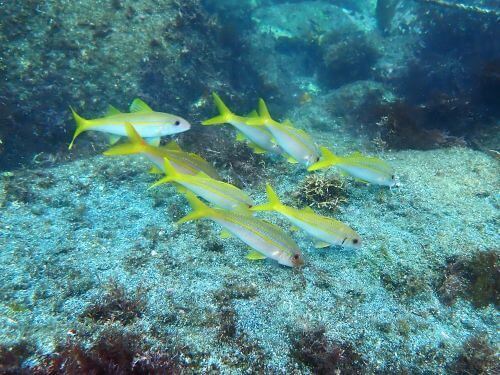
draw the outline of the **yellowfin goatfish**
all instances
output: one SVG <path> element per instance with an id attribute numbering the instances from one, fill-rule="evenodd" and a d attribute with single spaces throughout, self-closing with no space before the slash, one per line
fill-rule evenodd
<path id="1" fill-rule="evenodd" d="M 338 245 L 350 248 L 359 248 L 361 245 L 361 238 L 353 229 L 341 222 L 334 219 L 316 214 L 309 206 L 301 210 L 286 206 L 281 203 L 278 196 L 269 184 L 266 184 L 266 190 L 269 202 L 265 204 L 255 206 L 250 209 L 253 211 L 274 211 L 280 213 L 296 226 L 302 229 L 319 241 L 315 241 L 315 246 L 319 248 L 334 245 Z"/>
<path id="2" fill-rule="evenodd" d="M 215 169 L 205 160 L 201 157 L 192 153 L 184 152 L 175 141 L 170 141 L 166 146 L 157 147 L 150 145 L 141 137 L 130 123 L 126 123 L 125 128 L 130 142 L 117 145 L 104 152 L 105 156 L 137 154 L 144 154 L 155 166 L 152 171 L 155 172 L 164 173 L 164 158 L 168 158 L 175 169 L 183 174 L 196 175 L 201 172 L 215 179 L 220 179 L 220 177 Z"/>
<path id="3" fill-rule="evenodd" d="M 391 187 L 396 185 L 396 180 L 393 168 L 386 162 L 378 158 L 365 156 L 358 152 L 352 154 L 345 157 L 338 156 L 334 154 L 325 147 L 321 147 L 321 151 L 323 156 L 321 160 L 308 168 L 308 171 L 312 171 L 325 168 L 332 166 L 336 166 L 342 171 L 361 181 Z"/>
<path id="4" fill-rule="evenodd" d="M 279 148 L 273 141 L 273 137 L 271 133 L 263 127 L 257 126 L 253 126 L 246 124 L 247 118 L 236 115 L 231 112 L 216 93 L 212 93 L 216 105 L 219 111 L 219 115 L 207 120 L 203 121 L 201 125 L 214 125 L 227 123 L 232 125 L 238 130 L 237 139 L 239 141 L 247 140 L 249 145 L 254 151 L 256 153 L 264 153 L 267 151 L 278 153 L 282 151 Z M 257 113 L 249 115 L 251 117 L 257 116 Z"/>
<path id="5" fill-rule="evenodd" d="M 230 184 L 220 181 L 214 179 L 201 172 L 195 176 L 190 175 L 178 172 L 172 165 L 168 159 L 164 157 L 164 169 L 167 176 L 154 183 L 151 188 L 166 183 L 173 182 L 186 188 L 209 202 L 214 204 L 219 207 L 230 210 L 246 210 L 253 205 L 253 201 L 245 192 Z"/>
<path id="6" fill-rule="evenodd" d="M 297 245 L 282 229 L 275 225 L 258 219 L 248 214 L 211 208 L 202 203 L 194 194 L 188 192 L 185 195 L 194 211 L 178 221 L 178 223 L 182 223 L 203 218 L 207 218 L 213 220 L 230 233 L 241 240 L 255 250 L 248 255 L 246 259 L 255 260 L 269 258 L 276 260 L 280 264 L 291 267 L 301 266 L 304 262 L 301 252 Z"/>
<path id="7" fill-rule="evenodd" d="M 86 131 L 96 131 L 111 134 L 110 139 L 111 143 L 115 143 L 121 136 L 126 136 L 125 124 L 128 123 L 132 124 L 140 135 L 145 138 L 149 138 L 153 144 L 159 145 L 160 137 L 167 135 L 175 134 L 189 130 L 192 125 L 184 119 L 175 115 L 153 111 L 146 103 L 139 99 L 135 99 L 130 106 L 130 113 L 123 113 L 110 105 L 107 115 L 105 117 L 89 120 L 82 118 L 71 108 L 72 113 L 77 125 L 74 135 L 69 147 L 71 149 L 77 136 Z"/>
<path id="8" fill-rule="evenodd" d="M 320 151 L 310 136 L 302 130 L 295 128 L 288 119 L 282 124 L 272 119 L 265 103 L 263 99 L 259 99 L 259 117 L 255 118 L 247 118 L 246 123 L 250 125 L 264 125 L 272 134 L 277 143 L 289 156 L 288 161 L 294 163 L 298 162 L 306 166 L 308 166 L 320 159 Z"/>

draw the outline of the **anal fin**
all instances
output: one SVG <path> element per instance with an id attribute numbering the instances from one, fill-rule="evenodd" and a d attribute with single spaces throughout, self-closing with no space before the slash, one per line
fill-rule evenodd
<path id="1" fill-rule="evenodd" d="M 315 249 L 316 248 L 323 248 L 331 246 L 331 244 L 320 240 L 318 240 L 314 242 Z"/>
<path id="2" fill-rule="evenodd" d="M 252 250 L 247 254 L 245 258 L 253 261 L 266 259 L 266 256 L 254 250 Z"/>

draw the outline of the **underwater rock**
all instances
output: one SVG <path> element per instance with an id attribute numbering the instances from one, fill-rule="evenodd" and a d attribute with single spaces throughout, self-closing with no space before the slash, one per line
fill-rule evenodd
<path id="1" fill-rule="evenodd" d="M 394 17 L 399 0 L 377 0 L 376 9 L 376 16 L 377 24 L 380 30 L 384 34 L 388 34 L 390 31 L 391 23 Z"/>
<path id="2" fill-rule="evenodd" d="M 45 151 L 55 152 L 65 150 L 75 125 L 67 106 L 71 105 L 85 117 L 91 118 L 104 113 L 108 103 L 124 109 L 131 99 L 139 95 L 158 110 L 191 117 L 191 111 L 202 95 L 223 82 L 230 88 L 232 82 L 239 84 L 239 90 L 248 92 L 255 81 L 247 69 L 244 74 L 237 74 L 238 69 L 245 69 L 245 65 L 228 58 L 239 43 L 221 45 L 220 39 L 224 32 L 217 20 L 207 13 L 199 0 L 131 3 L 127 2 L 108 2 L 96 7 L 94 1 L 87 0 L 76 3 L 60 0 L 38 4 L 31 1 L 19 3 L 8 2 L 2 5 L 1 23 L 3 48 L 0 52 L 0 70 L 4 79 L 0 103 L 0 112 L 2 119 L 0 164 L 10 168 L 31 162 L 33 155 Z M 84 156 L 86 148 L 83 141 L 77 153 Z"/>

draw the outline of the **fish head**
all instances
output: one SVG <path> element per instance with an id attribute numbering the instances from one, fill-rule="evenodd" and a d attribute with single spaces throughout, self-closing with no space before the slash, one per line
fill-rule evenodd
<path id="1" fill-rule="evenodd" d="M 188 121 L 181 117 L 173 115 L 167 114 L 163 115 L 161 121 L 162 125 L 161 126 L 161 131 L 163 135 L 174 134 L 184 132 L 190 129 L 192 125 Z"/>
<path id="2" fill-rule="evenodd" d="M 308 167 L 314 164 L 319 162 L 321 157 L 319 154 L 315 153 L 310 153 L 304 157 L 305 163 L 306 166 Z"/>
<path id="3" fill-rule="evenodd" d="M 345 233 L 345 236 L 342 242 L 342 246 L 346 248 L 354 249 L 358 249 L 362 247 L 362 242 L 361 238 L 357 233 L 353 231 L 349 231 L 348 233 Z"/>
<path id="4" fill-rule="evenodd" d="M 392 173 L 388 173 L 390 174 L 386 174 L 380 175 L 377 179 L 377 184 L 384 186 L 392 187 L 396 186 L 397 182 L 397 177 Z"/>
<path id="5" fill-rule="evenodd" d="M 288 265 L 292 267 L 299 267 L 303 265 L 304 263 L 304 259 L 300 251 L 295 251 L 289 258 L 289 263 Z"/>

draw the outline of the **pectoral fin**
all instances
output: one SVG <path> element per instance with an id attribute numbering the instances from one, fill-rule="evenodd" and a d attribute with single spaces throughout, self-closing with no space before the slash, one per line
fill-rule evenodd
<path id="1" fill-rule="evenodd" d="M 296 164 L 299 162 L 291 156 L 288 156 L 287 158 L 287 162 L 292 164 Z"/>
<path id="2" fill-rule="evenodd" d="M 265 256 L 258 252 L 254 250 L 252 250 L 247 254 L 245 258 L 253 261 L 266 259 L 266 256 Z"/>

